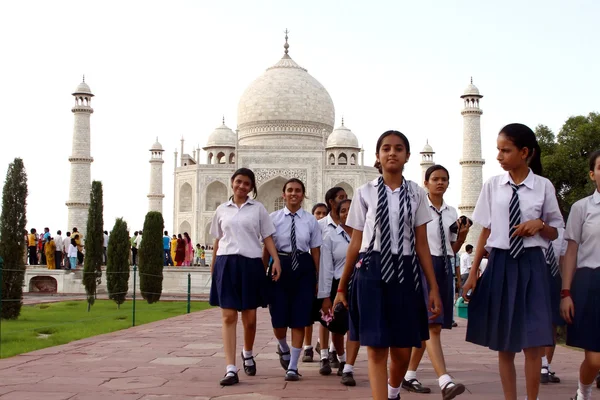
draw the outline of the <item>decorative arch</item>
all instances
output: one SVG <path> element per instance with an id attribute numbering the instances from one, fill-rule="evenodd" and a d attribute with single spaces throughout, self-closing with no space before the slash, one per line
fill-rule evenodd
<path id="1" fill-rule="evenodd" d="M 183 237 L 184 232 L 186 232 L 189 234 L 193 241 L 191 226 L 189 222 L 187 221 L 183 221 L 180 225 L 178 234 L 181 234 Z"/>
<path id="2" fill-rule="evenodd" d="M 356 161 L 357 157 L 356 154 L 352 154 L 350 157 L 350 165 L 356 165 Z"/>
<path id="3" fill-rule="evenodd" d="M 338 165 L 346 165 L 348 164 L 348 160 L 346 154 L 344 153 L 340 153 L 340 155 L 338 157 Z"/>
<path id="4" fill-rule="evenodd" d="M 219 164 L 225 164 L 226 162 L 226 158 L 224 153 L 223 152 L 219 152 L 216 157 L 216 163 Z"/>
<path id="5" fill-rule="evenodd" d="M 330 153 L 328 159 L 328 164 L 331 165 L 335 165 L 335 157 L 333 153 Z"/>
<path id="6" fill-rule="evenodd" d="M 276 211 L 275 208 L 277 199 L 282 197 L 283 187 L 287 181 L 287 179 L 280 176 L 276 176 L 261 185 L 258 189 L 258 195 L 257 200 L 263 204 L 267 209 L 269 213 Z"/>
<path id="7" fill-rule="evenodd" d="M 207 159 L 207 164 L 209 164 L 209 165 L 213 163 L 213 158 L 214 156 L 212 152 L 210 152 L 209 154 L 208 152 Z"/>
<path id="8" fill-rule="evenodd" d="M 284 208 L 285 206 L 285 201 L 282 196 L 275 198 L 274 204 L 273 211 L 277 211 Z"/>
<path id="9" fill-rule="evenodd" d="M 210 230 L 211 232 L 211 223 L 209 223 L 205 226 L 204 235 L 204 245 L 207 246 L 212 246 L 214 243 L 215 238 L 211 235 Z"/>
<path id="10" fill-rule="evenodd" d="M 346 191 L 347 197 L 351 199 L 353 197 L 354 191 L 351 185 L 344 181 L 340 182 L 333 186 L 337 186 L 342 188 Z"/>
<path id="11" fill-rule="evenodd" d="M 181 187 L 179 193 L 179 212 L 192 212 L 192 198 L 193 200 L 192 191 L 192 186 L 188 183 L 184 183 Z"/>
<path id="12" fill-rule="evenodd" d="M 233 153 L 230 153 L 229 158 L 229 164 L 235 164 L 235 153 L 231 152 Z"/>
<path id="13" fill-rule="evenodd" d="M 214 181 L 207 186 L 205 194 L 205 211 L 215 211 L 219 205 L 227 201 L 227 188 L 224 183 L 218 181 Z"/>

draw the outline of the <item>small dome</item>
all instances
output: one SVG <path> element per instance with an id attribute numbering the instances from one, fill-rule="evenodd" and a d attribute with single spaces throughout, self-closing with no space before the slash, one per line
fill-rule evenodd
<path id="1" fill-rule="evenodd" d="M 433 149 L 429 144 L 427 141 L 426 144 L 421 152 L 422 153 L 434 153 Z"/>
<path id="2" fill-rule="evenodd" d="M 470 83 L 465 90 L 461 98 L 463 98 L 467 96 L 472 96 L 479 97 L 479 98 L 483 97 L 480 93 L 478 88 L 473 84 L 472 78 Z"/>
<path id="3" fill-rule="evenodd" d="M 77 87 L 74 92 L 73 95 L 80 94 L 84 94 L 93 95 L 90 88 L 85 82 L 81 82 Z"/>
<path id="4" fill-rule="evenodd" d="M 205 148 L 214 147 L 236 147 L 237 139 L 236 133 L 226 126 L 224 120 L 223 121 L 222 125 L 218 127 L 209 135 L 206 146 Z"/>
<path id="5" fill-rule="evenodd" d="M 357 136 L 356 138 L 355 134 L 351 130 L 344 126 L 343 119 L 341 126 L 335 129 L 329 136 L 327 140 L 327 148 L 339 147 L 348 148 L 359 148 Z"/>
<path id="6" fill-rule="evenodd" d="M 158 138 L 157 136 L 156 141 L 152 146 L 150 150 L 151 151 L 164 151 L 162 145 L 158 142 Z"/>

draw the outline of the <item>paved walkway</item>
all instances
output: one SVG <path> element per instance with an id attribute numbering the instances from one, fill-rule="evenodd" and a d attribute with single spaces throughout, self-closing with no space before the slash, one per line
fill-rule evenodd
<path id="1" fill-rule="evenodd" d="M 358 384 L 354 389 L 340 385 L 338 376 L 321 377 L 318 373 L 318 363 L 300 363 L 303 381 L 286 383 L 275 351 L 276 343 L 273 338 L 267 311 L 261 309 L 255 351 L 259 375 L 250 378 L 240 373 L 241 383 L 232 387 L 219 387 L 218 380 L 224 375 L 224 361 L 222 352 L 219 309 L 211 309 L 136 327 L 6 359 L 0 360 L 0 400 L 91 400 L 96 399 L 149 400 L 180 399 L 184 400 L 235 399 L 261 400 L 296 399 L 370 399 L 365 352 L 361 351 L 355 372 Z M 444 343 L 447 363 L 453 376 L 468 387 L 468 392 L 458 398 L 469 399 L 503 399 L 497 368 L 496 353 L 464 342 L 466 320 L 458 319 L 459 327 L 445 333 Z M 577 372 L 583 353 L 558 346 L 555 358 L 557 375 L 561 377 L 562 383 L 542 387 L 540 400 L 566 400 L 573 394 L 577 384 Z M 419 376 L 422 382 L 434 388 L 432 395 L 420 395 L 401 393 L 403 400 L 425 400 L 442 398 L 430 363 L 425 356 Z M 523 376 L 519 380 L 520 399 L 525 397 Z M 522 375 L 523 356 L 518 355 L 518 375 Z M 238 328 L 238 349 L 241 349 L 241 324 Z M 600 393 L 594 389 L 596 398 Z"/>

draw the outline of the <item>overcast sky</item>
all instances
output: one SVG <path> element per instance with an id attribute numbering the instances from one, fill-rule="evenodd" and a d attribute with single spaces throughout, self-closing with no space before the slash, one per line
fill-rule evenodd
<path id="1" fill-rule="evenodd" d="M 92 178 L 103 182 L 105 228 L 110 231 L 116 217 L 124 217 L 133 230 L 141 229 L 148 204 L 150 147 L 157 136 L 166 150 L 164 169 L 164 213 L 167 229 L 172 230 L 173 176 L 173 154 L 183 135 L 189 155 L 193 146 L 202 146 L 225 114 L 226 124 L 235 130 L 238 100 L 247 86 L 283 55 L 284 29 L 289 28 L 290 56 L 325 86 L 335 103 L 337 127 L 342 115 L 365 149 L 366 163 L 373 163 L 376 137 L 386 129 L 397 129 L 407 134 L 414 152 L 405 172 L 409 179 L 420 181 L 419 153 L 428 138 L 435 151 L 435 161 L 448 167 L 452 176 L 446 202 L 457 207 L 460 200 L 462 131 L 461 95 L 472 76 L 481 93 L 483 155 L 486 161 L 484 179 L 501 172 L 495 157 L 495 139 L 500 128 L 507 123 L 544 124 L 557 132 L 568 117 L 600 110 L 599 1 L 518 1 L 488 2 L 464 1 L 199 1 L 5 1 L 0 4 L 0 29 L 2 62 L 0 66 L 0 175 L 4 178 L 8 164 L 16 157 L 23 157 L 28 176 L 28 227 L 66 230 L 72 132 L 73 128 L 72 93 L 84 73 L 93 93 L 92 136 Z"/>

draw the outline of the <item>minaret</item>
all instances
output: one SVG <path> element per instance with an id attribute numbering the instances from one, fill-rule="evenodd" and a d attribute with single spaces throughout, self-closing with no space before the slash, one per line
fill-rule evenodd
<path id="1" fill-rule="evenodd" d="M 482 188 L 482 168 L 485 162 L 482 158 L 481 145 L 481 138 L 480 119 L 483 112 L 479 106 L 479 102 L 482 96 L 471 78 L 471 82 L 466 89 L 461 97 L 464 102 L 464 107 L 461 113 L 463 117 L 463 153 L 460 162 L 462 169 L 461 201 L 459 207 L 460 214 L 471 218 L 477 201 Z M 464 245 L 469 244 L 476 246 L 481 230 L 480 226 L 476 225 L 471 228 Z"/>
<path id="2" fill-rule="evenodd" d="M 423 149 L 420 153 L 422 157 L 420 165 L 422 170 L 420 185 L 424 188 L 425 174 L 427 169 L 435 164 L 433 160 L 433 156 L 435 153 L 432 148 L 429 144 L 427 139 L 425 147 Z"/>
<path id="3" fill-rule="evenodd" d="M 150 187 L 148 196 L 149 202 L 149 206 L 148 211 L 157 211 L 163 214 L 163 206 L 162 204 L 164 196 L 163 191 L 163 187 L 162 170 L 164 161 L 163 158 L 163 149 L 157 138 L 155 143 L 152 146 L 150 150 L 151 154 L 150 163 L 151 168 L 150 177 Z"/>
<path id="4" fill-rule="evenodd" d="M 93 112 L 91 105 L 91 98 L 94 96 L 89 87 L 85 82 L 85 76 L 72 95 L 75 97 L 75 104 L 72 109 L 74 116 L 74 124 L 72 144 L 72 153 L 69 159 L 71 167 L 69 194 L 69 199 L 66 203 L 68 210 L 68 230 L 70 231 L 73 227 L 77 227 L 79 231 L 85 234 L 87 228 L 88 210 L 90 202 L 91 184 L 91 163 L 94 161 L 90 154 L 91 141 L 90 140 L 90 116 Z"/>

